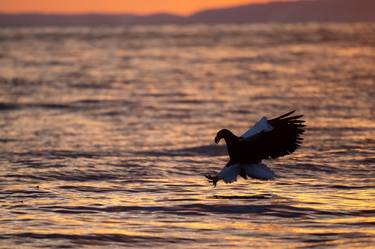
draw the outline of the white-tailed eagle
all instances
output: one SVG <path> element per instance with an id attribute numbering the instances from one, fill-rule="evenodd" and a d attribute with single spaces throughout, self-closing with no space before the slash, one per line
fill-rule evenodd
<path id="1" fill-rule="evenodd" d="M 223 129 L 218 132 L 215 138 L 215 143 L 219 143 L 221 139 L 224 139 L 227 146 L 227 150 L 229 155 L 229 161 L 223 169 L 215 176 L 206 175 L 210 183 L 216 186 L 217 182 L 221 180 L 227 183 L 235 182 L 238 174 L 245 179 L 248 177 L 264 180 L 270 180 L 275 178 L 274 172 L 265 165 L 260 162 L 264 159 L 273 159 L 293 153 L 302 143 L 304 130 L 304 120 L 300 119 L 304 116 L 300 115 L 291 116 L 296 111 L 292 111 L 273 119 L 261 118 L 258 122 L 241 136 L 237 137 L 229 129 Z"/>

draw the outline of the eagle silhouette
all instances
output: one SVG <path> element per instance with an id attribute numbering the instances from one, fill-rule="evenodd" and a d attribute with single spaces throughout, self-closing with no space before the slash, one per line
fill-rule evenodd
<path id="1" fill-rule="evenodd" d="M 225 139 L 229 160 L 223 169 L 217 175 L 206 175 L 209 182 L 216 186 L 217 182 L 222 180 L 226 183 L 231 183 L 237 180 L 238 174 L 245 179 L 250 178 L 265 180 L 271 180 L 275 178 L 275 173 L 262 162 L 263 159 L 275 159 L 293 153 L 302 143 L 305 124 L 302 119 L 303 115 L 291 115 L 295 113 L 295 110 L 272 119 L 262 118 L 252 127 L 241 136 L 239 137 L 235 135 L 228 129 L 223 129 L 218 132 L 215 138 L 215 143 L 219 143 L 221 139 Z"/>

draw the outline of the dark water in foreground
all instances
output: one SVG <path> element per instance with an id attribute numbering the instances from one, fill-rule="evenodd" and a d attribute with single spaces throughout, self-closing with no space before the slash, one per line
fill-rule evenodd
<path id="1" fill-rule="evenodd" d="M 341 25 L 310 25 L 204 26 L 179 26 L 116 28 L 48 28 L 0 29 L 0 246 L 6 248 L 71 248 L 120 247 L 201 248 L 215 246 L 230 248 L 334 248 L 375 248 L 375 24 Z M 219 170 L 227 160 L 223 147 L 212 145 L 217 129 L 226 127 L 239 134 L 262 115 L 274 116 L 296 108 L 305 115 L 308 127 L 303 147 L 294 154 L 279 160 L 266 162 L 280 177 L 274 181 L 240 180 L 234 184 L 211 188 L 202 175 Z"/>

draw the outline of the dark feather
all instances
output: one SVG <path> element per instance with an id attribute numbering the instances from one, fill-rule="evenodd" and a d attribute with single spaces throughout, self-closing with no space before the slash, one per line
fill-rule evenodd
<path id="1" fill-rule="evenodd" d="M 289 116 L 295 112 L 295 111 L 290 112 L 268 121 L 273 128 L 271 131 L 260 133 L 245 139 L 238 140 L 238 143 L 234 143 L 230 145 L 227 144 L 230 157 L 232 161 L 247 163 L 258 163 L 263 159 L 273 159 L 293 153 L 301 144 L 303 140 L 302 134 L 304 133 L 305 121 L 301 119 L 304 115 Z"/>

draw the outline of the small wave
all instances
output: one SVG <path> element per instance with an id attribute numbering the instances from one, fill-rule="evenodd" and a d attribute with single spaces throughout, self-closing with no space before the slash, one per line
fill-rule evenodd
<path id="1" fill-rule="evenodd" d="M 106 212 L 110 213 L 133 212 L 145 212 L 156 213 L 154 212 L 176 215 L 190 216 L 205 215 L 205 214 L 198 211 L 185 209 L 181 208 L 178 206 L 173 207 L 157 206 L 119 206 L 99 207 L 77 206 L 43 206 L 38 208 L 38 209 L 49 212 L 62 213 L 99 213 Z"/>
<path id="2" fill-rule="evenodd" d="M 273 195 L 261 194 L 259 195 L 249 195 L 251 196 L 235 195 L 230 196 L 214 195 L 213 198 L 216 199 L 222 199 L 237 200 L 235 199 L 242 200 L 253 200 L 270 199 L 275 197 Z"/>
<path id="3" fill-rule="evenodd" d="M 292 165 L 288 165 L 288 170 L 291 169 L 303 170 L 314 171 L 322 172 L 327 173 L 333 173 L 337 170 L 335 168 L 329 165 L 313 163 L 295 163 Z"/>
<path id="4" fill-rule="evenodd" d="M 117 108 L 127 108 L 134 107 L 134 103 L 129 101 L 121 100 L 107 100 L 87 99 L 83 100 L 65 103 L 52 103 L 48 102 L 44 103 L 39 102 L 21 103 L 0 102 L 0 111 L 24 110 L 31 109 L 40 109 L 63 110 L 67 110 L 72 112 L 81 111 L 88 111 L 92 110 L 94 111 L 106 109 L 110 109 L 109 111 L 114 111 L 111 109 Z"/>
<path id="5" fill-rule="evenodd" d="M 71 172 L 48 172 L 36 174 L 30 174 L 26 175 L 18 174 L 8 174 L 4 177 L 11 178 L 21 179 L 44 180 L 61 180 L 69 182 L 74 182 L 79 181 L 77 182 L 95 181 L 112 180 L 121 179 L 121 176 L 119 176 L 114 171 L 113 173 L 109 172 L 108 173 L 104 172 L 88 172 L 77 170 Z"/>
<path id="6" fill-rule="evenodd" d="M 6 103 L 2 102 L 1 104 L 0 102 L 0 111 L 5 111 L 23 109 L 27 109 L 31 108 L 31 109 L 35 108 L 50 109 L 65 109 L 69 108 L 69 105 L 53 103 Z"/>
<path id="7" fill-rule="evenodd" d="M 110 188 L 101 187 L 83 186 L 75 186 L 68 185 L 64 186 L 60 186 L 59 188 L 71 191 L 85 192 L 98 193 L 117 192 L 122 192 L 124 191 L 120 189 Z"/>
<path id="8" fill-rule="evenodd" d="M 100 90 L 105 89 L 110 89 L 112 88 L 110 82 L 101 83 L 87 82 L 89 83 L 79 82 L 81 83 L 76 83 L 69 85 L 73 88 L 84 89 L 96 89 Z"/>
<path id="9" fill-rule="evenodd" d="M 37 150 L 33 151 L 23 152 L 19 152 L 7 153 L 10 154 L 16 157 L 41 157 L 53 159 L 66 158 L 97 158 L 110 157 L 117 156 L 122 157 L 126 156 L 123 152 L 117 151 L 96 151 L 74 150 L 46 150 L 40 151 Z M 30 162 L 36 161 L 34 160 L 30 160 Z M 19 161 L 22 162 L 22 160 Z M 26 163 L 27 165 L 27 160 Z"/>
<path id="10" fill-rule="evenodd" d="M 12 190 L 0 191 L 0 195 L 2 198 L 6 198 L 8 199 L 12 198 L 16 199 L 21 198 L 52 198 L 56 195 L 51 192 L 40 190 L 39 190 L 37 186 L 35 190 Z"/>
<path id="11" fill-rule="evenodd" d="M 147 156 L 219 156 L 226 155 L 226 147 L 224 146 L 212 145 L 205 145 L 201 146 L 191 147 L 173 150 L 159 151 L 152 151 L 140 152 L 136 154 L 141 154 Z"/>
<path id="12" fill-rule="evenodd" d="M 360 186 L 346 185 L 341 185 L 337 184 L 329 185 L 328 184 L 323 187 L 330 188 L 346 190 L 361 189 L 371 189 L 375 188 L 375 186 L 371 185 L 373 186 L 367 184 L 367 185 Z"/>
<path id="13" fill-rule="evenodd" d="M 127 234 L 88 234 L 80 235 L 72 234 L 52 233 L 48 233 L 44 234 L 40 233 L 17 233 L 15 234 L 5 234 L 1 235 L 2 239 L 10 239 L 14 238 L 25 239 L 29 238 L 32 239 L 65 240 L 68 240 L 72 242 L 77 244 L 88 245 L 93 245 L 93 242 L 100 244 L 106 244 L 106 242 L 129 243 L 148 243 L 146 244 L 155 243 L 175 243 L 192 242 L 196 240 L 192 239 L 179 237 L 167 237 L 167 238 L 155 236 L 125 235 Z"/>
<path id="14" fill-rule="evenodd" d="M 358 232 L 352 232 L 350 233 L 310 233 L 306 235 L 306 238 L 302 239 L 303 242 L 308 243 L 318 243 L 320 244 L 319 248 L 323 245 L 320 243 L 325 243 L 330 242 L 338 240 L 344 238 L 344 239 L 363 238 L 368 238 L 372 237 L 370 235 Z M 311 245 L 307 247 L 301 247 L 304 248 L 311 248 Z M 325 247 L 327 247 L 326 246 L 322 246 Z"/>
<path id="15" fill-rule="evenodd" d="M 161 213 L 173 215 L 177 215 L 204 216 L 212 213 L 225 214 L 260 214 L 268 216 L 272 216 L 282 218 L 310 217 L 312 215 L 323 215 L 338 216 L 340 217 L 357 215 L 359 211 L 347 212 L 339 212 L 320 210 L 309 208 L 296 207 L 288 205 L 235 205 L 213 204 L 208 204 L 196 203 L 194 204 L 187 204 L 172 206 L 109 206 L 105 207 L 81 206 L 44 206 L 38 207 L 38 210 L 42 210 L 46 212 L 63 213 L 100 213 L 105 212 L 112 213 L 131 212 L 154 213 Z M 271 197 L 266 196 L 256 196 L 245 198 L 248 199 L 267 199 Z M 241 199 L 241 197 L 236 196 L 230 197 L 218 197 L 225 199 Z"/>

